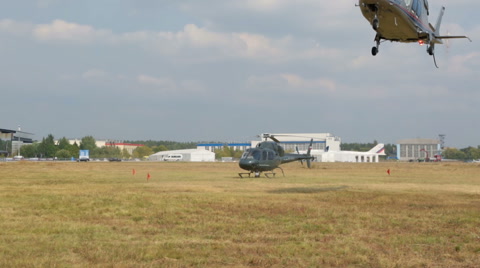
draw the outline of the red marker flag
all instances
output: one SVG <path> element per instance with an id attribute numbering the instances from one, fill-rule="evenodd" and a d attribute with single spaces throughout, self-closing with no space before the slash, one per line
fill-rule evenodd
<path id="1" fill-rule="evenodd" d="M 136 170 L 134 168 L 132 171 L 132 175 L 136 176 L 134 175 L 136 175 Z"/>
<path id="2" fill-rule="evenodd" d="M 148 173 L 147 176 L 147 181 L 149 181 L 151 177 L 150 173 Z"/>
<path id="3" fill-rule="evenodd" d="M 388 169 L 387 172 L 388 175 L 392 174 L 391 173 L 390 169 Z"/>

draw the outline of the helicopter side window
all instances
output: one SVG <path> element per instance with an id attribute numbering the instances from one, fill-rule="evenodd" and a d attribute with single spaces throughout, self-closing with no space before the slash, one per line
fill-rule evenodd
<path id="1" fill-rule="evenodd" d="M 412 9 L 417 16 L 421 15 L 422 7 L 420 2 L 424 0 L 413 0 Z"/>
<path id="2" fill-rule="evenodd" d="M 261 158 L 261 151 L 259 150 L 253 150 L 251 154 L 252 158 L 256 160 L 260 160 Z"/>

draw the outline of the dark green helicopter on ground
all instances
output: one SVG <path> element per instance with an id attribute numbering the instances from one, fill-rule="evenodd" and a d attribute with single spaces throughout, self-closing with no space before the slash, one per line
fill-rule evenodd
<path id="1" fill-rule="evenodd" d="M 241 178 L 245 175 L 251 176 L 253 173 L 257 179 L 263 171 L 267 178 L 271 175 L 275 176 L 274 170 L 279 168 L 284 176 L 283 169 L 279 166 L 282 164 L 297 161 L 301 161 L 303 165 L 303 160 L 307 161 L 307 167 L 310 168 L 312 159 L 311 153 L 313 138 L 311 141 L 308 150 L 306 154 L 289 154 L 285 153 L 284 149 L 279 145 L 280 141 L 270 134 L 264 134 L 263 137 L 266 140 L 258 144 L 255 148 L 247 149 L 242 156 L 239 162 L 239 167 L 250 172 L 248 173 L 238 173 Z M 273 141 L 268 141 L 269 138 Z"/>

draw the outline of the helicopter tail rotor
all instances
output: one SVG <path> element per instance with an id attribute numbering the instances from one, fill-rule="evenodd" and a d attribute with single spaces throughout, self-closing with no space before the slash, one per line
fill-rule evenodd
<path id="1" fill-rule="evenodd" d="M 297 154 L 301 155 L 300 154 L 300 150 L 299 152 L 298 146 L 296 146 L 296 150 Z M 300 161 L 303 167 L 303 159 L 300 160 Z M 307 164 L 308 166 L 308 163 Z"/>
<path id="2" fill-rule="evenodd" d="M 308 169 L 309 168 L 311 168 L 311 159 L 312 161 L 313 157 L 311 157 L 311 152 L 313 145 L 313 140 L 312 138 L 309 146 L 309 147 L 307 151 L 307 156 L 308 158 L 306 160 Z"/>

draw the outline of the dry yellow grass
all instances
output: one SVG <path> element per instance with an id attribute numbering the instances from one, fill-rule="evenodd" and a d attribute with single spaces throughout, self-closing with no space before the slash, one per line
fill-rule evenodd
<path id="1" fill-rule="evenodd" d="M 0 163 L 0 267 L 98 266 L 133 267 L 248 267 L 477 267 L 480 262 L 480 168 L 479 164 L 447 163 L 317 164 L 310 170 L 294 163 L 283 166 L 287 177 L 239 179 L 237 175 L 240 170 L 235 163 L 149 163 L 139 162 L 103 163 Z M 148 172 L 152 178 L 147 181 Z"/>

